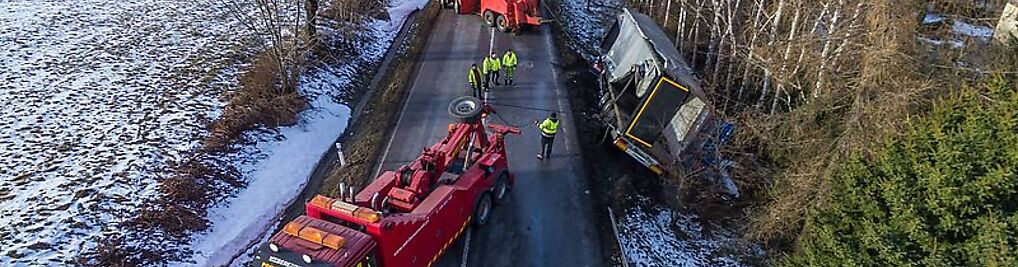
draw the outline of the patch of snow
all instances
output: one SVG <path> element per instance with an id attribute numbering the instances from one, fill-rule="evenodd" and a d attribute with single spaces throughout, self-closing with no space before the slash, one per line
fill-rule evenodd
<path id="1" fill-rule="evenodd" d="M 428 2 L 428 0 L 391 0 L 389 9 L 388 10 L 390 20 L 389 23 L 390 29 L 398 32 L 403 23 L 404 23 L 411 13 L 424 8 Z"/>
<path id="2" fill-rule="evenodd" d="M 959 34 L 972 37 L 985 38 L 987 39 L 993 36 L 994 30 L 987 26 L 978 26 L 961 21 L 955 20 L 952 25 L 952 31 Z"/>
<path id="3" fill-rule="evenodd" d="M 206 134 L 205 125 L 222 111 L 221 95 L 236 84 L 236 58 L 247 52 L 243 38 L 247 31 L 217 1 L 105 0 L 4 0 L 0 7 L 0 245 L 0 266 L 45 265 L 69 265 L 79 251 L 95 246 L 91 240 L 106 231 L 115 231 L 118 224 L 157 194 L 157 179 L 164 175 L 166 163 L 184 159 Z"/>
<path id="4" fill-rule="evenodd" d="M 740 193 L 737 186 L 733 180 L 732 176 L 729 174 L 729 170 L 736 164 L 734 161 L 728 160 L 723 160 L 719 167 L 720 171 L 720 176 L 719 176 L 721 188 L 732 197 L 736 198 L 740 198 Z"/>
<path id="5" fill-rule="evenodd" d="M 928 13 L 924 16 L 923 23 L 924 24 L 934 24 L 943 22 L 947 20 L 948 19 L 944 16 L 936 13 Z"/>
<path id="6" fill-rule="evenodd" d="M 939 46 L 945 44 L 945 43 L 950 45 L 951 47 L 956 49 L 961 48 L 964 46 L 964 41 L 958 40 L 945 41 L 941 40 L 923 37 L 919 36 L 921 37 L 917 37 L 922 41 L 928 43 L 934 46 Z"/>
<path id="7" fill-rule="evenodd" d="M 606 35 L 608 29 L 615 20 L 617 15 L 621 13 L 624 6 L 623 1 L 617 0 L 587 0 L 583 1 L 561 0 L 557 0 L 559 2 L 559 9 L 558 14 L 564 32 L 568 35 L 572 37 L 569 45 L 586 59 L 591 62 L 596 56 L 601 55 L 600 45 Z"/>
<path id="8" fill-rule="evenodd" d="M 637 196 L 637 205 L 629 209 L 619 223 L 619 238 L 629 264 L 637 266 L 747 266 L 742 257 L 747 256 L 762 255 L 762 250 L 757 246 L 744 244 L 737 234 L 722 230 L 707 232 L 695 216 L 675 211 L 652 203 L 645 197 Z M 744 251 L 745 255 L 731 254 L 735 251 Z"/>

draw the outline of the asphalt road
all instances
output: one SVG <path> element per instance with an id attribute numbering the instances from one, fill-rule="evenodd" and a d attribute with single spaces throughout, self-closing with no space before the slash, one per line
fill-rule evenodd
<path id="1" fill-rule="evenodd" d="M 378 170 L 392 170 L 414 159 L 425 146 L 429 146 L 445 136 L 448 124 L 453 121 L 446 111 L 452 98 L 469 94 L 466 73 L 471 63 L 479 63 L 492 47 L 501 54 L 507 48 L 513 48 L 519 55 L 516 86 L 495 86 L 487 98 L 505 121 L 495 118 L 489 122 L 515 124 L 523 128 L 523 134 L 507 137 L 510 170 L 517 175 L 517 182 L 511 193 L 510 202 L 496 207 L 488 225 L 473 229 L 456 243 L 436 266 L 606 266 L 600 235 L 590 197 L 572 117 L 569 113 L 568 93 L 554 64 L 557 55 L 549 26 L 532 29 L 516 36 L 493 32 L 476 16 L 455 14 L 448 10 L 443 10 L 417 67 L 409 94 Z M 535 157 L 538 152 L 540 135 L 532 122 L 546 117 L 552 111 L 558 111 L 562 121 L 552 157 L 548 160 L 538 161 Z"/>

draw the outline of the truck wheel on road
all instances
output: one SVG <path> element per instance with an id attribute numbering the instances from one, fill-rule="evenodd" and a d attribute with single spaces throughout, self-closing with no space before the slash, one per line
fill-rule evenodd
<path id="1" fill-rule="evenodd" d="M 491 214 L 492 206 L 492 202 L 491 198 L 487 192 L 483 192 L 475 204 L 475 207 L 473 217 L 473 224 L 476 226 L 484 226 L 490 218 Z"/>
<path id="2" fill-rule="evenodd" d="M 454 99 L 449 105 L 448 109 L 451 116 L 465 123 L 471 123 L 477 120 L 483 108 L 483 104 L 481 100 L 471 96 L 463 96 Z"/>
<path id="3" fill-rule="evenodd" d="M 496 18 L 495 14 L 491 11 L 487 10 L 483 12 L 483 18 L 486 25 L 490 27 L 494 27 L 495 26 Z"/>
<path id="4" fill-rule="evenodd" d="M 507 172 L 503 172 L 497 179 L 492 190 L 494 202 L 496 205 L 503 204 L 507 202 L 508 195 L 511 188 L 508 183 L 508 176 Z"/>
<path id="5" fill-rule="evenodd" d="M 498 15 L 496 19 L 496 26 L 499 31 L 505 32 L 509 32 L 510 29 L 508 23 L 507 19 L 503 16 L 502 15 Z"/>

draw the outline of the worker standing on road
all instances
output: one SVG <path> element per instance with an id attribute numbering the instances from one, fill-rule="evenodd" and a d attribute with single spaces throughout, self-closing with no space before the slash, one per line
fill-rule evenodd
<path id="1" fill-rule="evenodd" d="M 486 57 L 483 62 L 484 67 L 486 75 L 486 84 L 485 88 L 488 89 L 489 88 L 488 83 L 492 82 L 496 85 L 500 85 L 499 79 L 500 77 L 500 72 L 502 65 L 499 58 L 496 53 L 492 52 L 490 56 Z"/>
<path id="2" fill-rule="evenodd" d="M 502 64 L 503 64 L 506 70 L 506 74 L 505 79 L 507 85 L 513 85 L 514 83 L 515 70 L 517 65 L 517 56 L 515 52 L 510 49 L 508 49 L 503 56 L 502 60 Z"/>
<path id="3" fill-rule="evenodd" d="M 472 89 L 473 96 L 481 99 L 481 85 L 482 87 L 481 80 L 481 72 L 478 68 L 477 64 L 473 63 L 468 73 L 468 81 Z"/>
<path id="4" fill-rule="evenodd" d="M 557 114 L 553 112 L 542 122 L 535 121 L 535 123 L 538 127 L 541 132 L 542 136 L 541 141 L 541 152 L 537 156 L 538 160 L 542 160 L 550 157 L 552 150 L 553 141 L 558 128 L 559 122 L 557 118 Z"/>

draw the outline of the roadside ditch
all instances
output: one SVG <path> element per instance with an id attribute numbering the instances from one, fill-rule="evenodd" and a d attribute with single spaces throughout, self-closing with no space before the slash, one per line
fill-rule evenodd
<path id="1" fill-rule="evenodd" d="M 714 184 L 696 178 L 684 179 L 657 176 L 614 147 L 606 130 L 596 116 L 599 112 L 597 76 L 592 72 L 586 57 L 597 56 L 584 54 L 595 50 L 599 40 L 575 40 L 575 38 L 600 38 L 601 36 L 570 36 L 568 23 L 591 23 L 601 20 L 611 23 L 612 18 L 582 18 L 578 21 L 571 21 L 572 17 L 552 8 L 562 8 L 565 3 L 560 0 L 545 0 L 549 12 L 555 12 L 554 30 L 560 53 L 559 67 L 563 70 L 569 92 L 574 122 L 578 132 L 589 133 L 579 137 L 581 147 L 585 148 L 582 155 L 593 200 L 597 208 L 599 229 L 612 234 L 603 236 L 605 255 L 611 255 L 617 266 L 665 266 L 688 265 L 729 266 L 762 265 L 758 248 L 741 240 L 741 207 L 718 197 Z M 607 27 L 611 25 L 586 25 L 586 27 Z"/>

